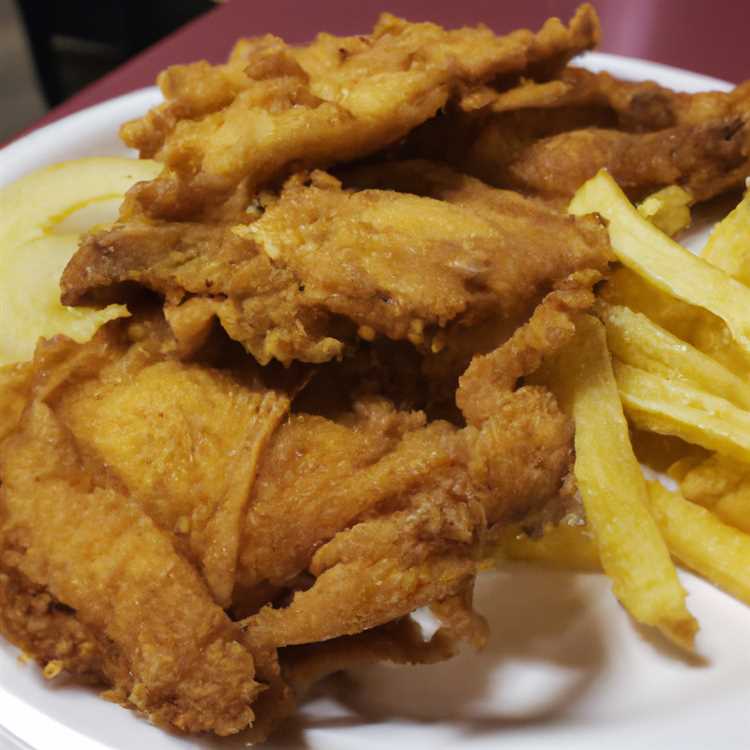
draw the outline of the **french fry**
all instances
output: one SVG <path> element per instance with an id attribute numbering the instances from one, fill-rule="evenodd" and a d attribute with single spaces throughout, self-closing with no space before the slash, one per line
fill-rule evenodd
<path id="1" fill-rule="evenodd" d="M 724 522 L 746 533 L 750 533 L 750 483 L 746 479 L 739 488 L 721 498 L 713 509 L 714 513 Z"/>
<path id="2" fill-rule="evenodd" d="M 744 284 L 750 284 L 750 190 L 731 213 L 715 226 L 701 254 L 709 262 Z M 696 346 L 744 377 L 750 372 L 750 363 L 742 354 L 738 354 L 735 342 L 731 340 L 726 332 L 702 323 L 697 325 L 691 339 Z"/>
<path id="3" fill-rule="evenodd" d="M 43 236 L 55 224 L 61 222 L 72 213 L 92 202 L 120 198 L 135 182 L 153 179 L 163 168 L 155 161 L 108 157 L 97 157 L 65 162 L 46 167 L 24 177 L 0 191 L 0 252 L 4 252 L 7 248 L 20 245 Z"/>
<path id="4" fill-rule="evenodd" d="M 77 236 L 49 235 L 21 245 L 9 256 L 0 252 L 0 319 L 4 321 L 0 340 L 0 366 L 31 359 L 38 338 L 64 334 L 81 343 L 89 340 L 100 326 L 110 320 L 129 315 L 125 305 L 110 305 L 100 310 L 81 307 L 64 307 L 60 301 L 59 279 L 66 264 L 77 248 L 78 240 Z"/>
<path id="5" fill-rule="evenodd" d="M 704 453 L 702 454 L 688 454 L 681 457 L 668 466 L 664 473 L 679 484 L 689 472 L 705 460 L 708 456 L 712 455 L 710 451 L 706 451 L 698 446 L 693 446 Z M 655 435 L 658 433 L 646 433 Z"/>
<path id="6" fill-rule="evenodd" d="M 673 236 L 690 226 L 691 222 L 690 206 L 693 201 L 691 194 L 680 186 L 673 185 L 664 188 L 650 195 L 641 202 L 637 207 L 639 213 L 666 234 Z"/>
<path id="7" fill-rule="evenodd" d="M 637 428 L 679 437 L 686 441 L 742 461 L 750 461 L 750 412 L 744 411 L 725 399 L 706 392 L 685 383 L 664 378 L 620 362 L 615 361 L 613 365 L 621 400 L 628 416 Z"/>
<path id="8" fill-rule="evenodd" d="M 736 208 L 713 229 L 708 241 L 701 254 L 708 261 L 743 283 L 750 285 L 750 191 L 748 191 Z"/>
<path id="9" fill-rule="evenodd" d="M 109 320 L 127 315 L 127 308 L 122 305 L 111 305 L 101 310 L 65 307 L 60 303 L 59 278 L 65 266 L 77 247 L 80 233 L 95 223 L 113 220 L 126 191 L 137 181 L 153 178 L 162 168 L 154 161 L 119 158 L 91 158 L 54 165 L 30 174 L 0 191 L 0 319 L 4 323 L 0 341 L 0 365 L 30 359 L 39 337 L 64 334 L 80 342 L 88 340 L 100 326 Z"/>
<path id="10" fill-rule="evenodd" d="M 678 300 L 654 286 L 627 267 L 620 267 L 615 270 L 600 290 L 599 296 L 609 304 L 624 306 L 641 313 L 680 339 L 688 340 L 691 332 L 701 319 L 703 315 L 710 314 L 700 308 Z"/>
<path id="11" fill-rule="evenodd" d="M 725 321 L 735 339 L 746 352 L 750 353 L 750 289 L 707 261 L 694 255 L 674 241 L 642 217 L 632 205 L 614 180 L 604 169 L 585 183 L 572 198 L 569 210 L 574 215 L 597 213 L 607 220 L 610 239 L 615 254 L 622 263 L 650 281 L 655 286 L 686 302 L 707 309 Z"/>
<path id="12" fill-rule="evenodd" d="M 739 463 L 716 454 L 701 462 L 689 467 L 678 478 L 679 466 L 676 472 L 670 471 L 670 475 L 679 482 L 681 492 L 686 499 L 710 509 L 724 522 L 750 534 L 750 465 Z"/>
<path id="13" fill-rule="evenodd" d="M 670 379 L 681 379 L 709 393 L 726 398 L 745 410 L 750 408 L 750 384 L 699 350 L 652 322 L 649 318 L 626 307 L 601 303 L 596 311 L 605 324 L 608 346 L 611 352 L 624 363 Z"/>
<path id="14" fill-rule="evenodd" d="M 650 509 L 673 555 L 681 562 L 708 580 L 744 602 L 750 604 L 750 536 L 725 524 L 707 509 L 686 500 L 677 493 L 671 492 L 657 482 L 649 482 Z"/>
<path id="15" fill-rule="evenodd" d="M 750 370 L 750 356 L 732 336 L 728 328 L 722 320 L 704 311 L 707 315 L 697 322 L 688 339 L 696 348 L 708 355 L 739 376 L 745 378 Z"/>
<path id="16" fill-rule="evenodd" d="M 519 526 L 515 525 L 504 527 L 493 541 L 490 554 L 498 561 L 510 560 L 532 562 L 544 566 L 558 569 L 584 571 L 601 571 L 601 565 L 595 543 L 592 537 L 583 526 L 562 525 L 546 527 L 543 534 L 540 538 L 532 538 L 525 534 Z"/>
<path id="17" fill-rule="evenodd" d="M 628 268 L 622 267 L 615 271 L 600 291 L 600 297 L 611 304 L 621 305 L 644 314 L 651 320 L 677 337 L 689 343 L 742 378 L 750 371 L 750 355 L 734 341 L 724 321 L 706 310 L 679 300 L 657 288 Z"/>
<path id="18" fill-rule="evenodd" d="M 640 466 L 634 456 L 607 349 L 604 327 L 596 318 L 586 315 L 578 318 L 576 336 L 545 372 L 547 383 L 557 394 L 562 406 L 575 419 L 575 475 L 585 508 L 587 520 L 598 550 L 603 569 L 612 580 L 614 594 L 637 621 L 658 627 L 669 639 L 687 649 L 691 649 L 697 624 L 686 608 L 685 595 L 666 546 L 648 510 L 648 494 Z"/>

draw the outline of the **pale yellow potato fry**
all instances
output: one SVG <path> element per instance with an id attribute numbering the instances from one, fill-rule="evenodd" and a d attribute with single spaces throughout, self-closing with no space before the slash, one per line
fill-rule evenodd
<path id="1" fill-rule="evenodd" d="M 622 362 L 666 378 L 683 380 L 717 396 L 724 397 L 744 409 L 750 409 L 750 383 L 735 374 L 710 357 L 651 321 L 648 317 L 623 306 L 610 305 L 601 302 L 596 310 L 605 325 L 609 350 Z"/>
<path id="2" fill-rule="evenodd" d="M 715 454 L 700 448 L 700 446 L 692 446 L 704 452 L 701 454 L 688 454 L 683 456 L 666 468 L 665 473 L 676 482 L 679 483 L 683 480 L 687 473 L 704 461 L 708 457 Z M 658 433 L 649 433 L 655 435 Z"/>
<path id="3" fill-rule="evenodd" d="M 650 509 L 672 553 L 679 561 L 719 587 L 746 603 L 750 604 L 750 535 L 726 525 L 709 510 L 686 500 L 677 493 L 671 492 L 657 482 L 649 482 Z"/>
<path id="4" fill-rule="evenodd" d="M 96 157 L 60 163 L 36 171 L 24 177 L 0 191 L 0 254 L 9 245 L 17 246 L 44 235 L 52 225 L 63 220 L 70 214 L 93 201 L 122 197 L 134 183 L 155 178 L 162 168 L 157 162 L 113 157 Z"/>
<path id="5" fill-rule="evenodd" d="M 609 304 L 623 306 L 644 314 L 650 319 L 679 338 L 688 341 L 692 331 L 705 315 L 711 315 L 703 309 L 678 300 L 654 286 L 627 267 L 621 267 L 614 271 L 599 292 L 599 296 Z"/>
<path id="6" fill-rule="evenodd" d="M 729 215 L 715 226 L 701 255 L 709 262 L 744 284 L 750 283 L 750 192 L 746 192 L 744 198 Z M 750 374 L 750 362 L 739 349 L 727 331 L 703 322 L 696 326 L 691 340 L 696 346 L 745 378 Z"/>
<path id="7" fill-rule="evenodd" d="M 660 326 L 714 359 L 728 369 L 741 377 L 745 377 L 750 370 L 750 355 L 733 339 L 729 330 L 722 320 L 708 311 L 677 299 L 657 288 L 628 268 L 622 267 L 615 271 L 600 291 L 601 298 L 612 304 L 623 305 L 643 314 Z"/>
<path id="8" fill-rule="evenodd" d="M 746 533 L 750 533 L 750 481 L 745 480 L 738 489 L 721 498 L 713 509 L 714 513 L 724 522 Z"/>
<path id="9" fill-rule="evenodd" d="M 590 533 L 582 526 L 559 525 L 546 527 L 543 534 L 540 538 L 530 538 L 517 524 L 502 528 L 494 540 L 489 551 L 496 561 L 525 561 L 556 569 L 582 571 L 601 571 L 601 565 L 596 545 Z"/>
<path id="10" fill-rule="evenodd" d="M 743 199 L 733 211 L 714 228 L 702 252 L 702 256 L 712 264 L 720 268 L 733 277 L 745 284 L 750 285 L 750 191 L 747 191 Z"/>
<path id="11" fill-rule="evenodd" d="M 746 532 L 750 532 L 750 465 L 739 463 L 717 454 L 688 468 L 679 479 L 680 490 L 685 498 L 690 501 L 711 509 L 721 520 Z"/>
<path id="12" fill-rule="evenodd" d="M 698 321 L 688 340 L 697 348 L 742 378 L 747 378 L 750 371 L 750 354 L 733 338 L 731 333 L 723 321 L 715 316 L 711 315 L 706 312 L 706 317 Z"/>
<path id="13" fill-rule="evenodd" d="M 707 261 L 694 255 L 667 236 L 639 214 L 607 171 L 602 170 L 580 188 L 572 199 L 569 210 L 574 215 L 597 213 L 607 220 L 610 240 L 615 254 L 620 261 L 659 288 L 684 301 L 707 309 L 725 321 L 735 339 L 746 352 L 750 353 L 750 289 Z"/>
<path id="14" fill-rule="evenodd" d="M 81 307 L 65 307 L 60 302 L 59 280 L 65 266 L 77 249 L 78 237 L 74 235 L 48 235 L 16 247 L 12 254 L 0 253 L 0 320 L 4 321 L 0 340 L 0 365 L 31 359 L 38 338 L 64 334 L 79 342 L 88 341 L 100 326 L 108 321 L 129 314 L 124 305 L 112 305 L 100 310 Z"/>
<path id="15" fill-rule="evenodd" d="M 128 314 L 124 305 L 114 305 L 101 310 L 65 307 L 60 304 L 59 279 L 64 267 L 77 248 L 80 233 L 93 225 L 114 220 L 125 193 L 135 182 L 154 178 L 162 168 L 154 161 L 117 158 L 93 158 L 63 163 L 34 172 L 0 191 L 0 319 L 4 328 L 0 337 L 0 365 L 30 359 L 39 337 L 64 334 L 80 342 L 87 341 L 104 322 Z"/>
<path id="16" fill-rule="evenodd" d="M 637 206 L 637 210 L 642 216 L 668 235 L 673 236 L 689 227 L 691 223 L 691 217 L 690 206 L 693 201 L 691 194 L 680 186 L 674 185 L 664 188 L 648 196 Z"/>
<path id="17" fill-rule="evenodd" d="M 612 581 L 614 594 L 637 621 L 658 627 L 669 639 L 687 649 L 691 649 L 697 624 L 686 608 L 685 595 L 666 546 L 648 510 L 648 494 L 640 466 L 633 452 L 607 348 L 604 327 L 596 318 L 586 315 L 578 318 L 576 337 L 547 370 L 547 384 L 555 391 L 564 409 L 572 415 L 575 425 L 575 475 L 582 498 L 589 527 L 594 537 L 603 568 Z"/>
<path id="18" fill-rule="evenodd" d="M 676 479 L 680 485 L 680 490 L 685 498 L 710 509 L 714 508 L 723 496 L 736 489 L 750 471 L 750 467 L 714 453 L 706 459 L 686 467 L 682 475 L 678 477 L 675 471 L 670 470 L 670 476 Z"/>
<path id="19" fill-rule="evenodd" d="M 737 407 L 727 400 L 701 390 L 689 384 L 664 378 L 615 360 L 613 365 L 621 400 L 629 419 L 639 428 L 663 434 L 674 435 L 686 441 L 742 461 L 750 461 L 750 413 Z"/>

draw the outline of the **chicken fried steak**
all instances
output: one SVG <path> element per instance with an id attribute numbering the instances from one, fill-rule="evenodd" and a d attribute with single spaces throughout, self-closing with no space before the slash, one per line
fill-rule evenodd
<path id="1" fill-rule="evenodd" d="M 285 680 L 283 647 L 312 644 L 399 622 L 418 607 L 431 606 L 444 625 L 434 644 L 382 646 L 395 660 L 431 660 L 450 653 L 457 638 L 482 645 L 486 625 L 471 607 L 471 592 L 485 533 L 499 523 L 537 511 L 569 492 L 572 429 L 548 390 L 516 384 L 572 334 L 571 313 L 592 305 L 591 291 L 571 285 L 546 297 L 531 320 L 482 367 L 503 372 L 479 384 L 471 369 L 460 387 L 466 427 L 398 410 L 383 396 L 351 394 L 351 406 L 330 417 L 288 410 L 306 380 L 285 391 L 265 385 L 266 370 L 235 351 L 220 367 L 201 360 L 183 362 L 165 321 L 152 315 L 106 325 L 88 345 L 60 338 L 41 344 L 32 364 L 6 377 L 0 400 L 11 405 L 0 453 L 2 523 L 0 527 L 0 626 L 6 636 L 52 671 L 67 670 L 109 687 L 109 696 L 163 724 L 188 731 L 233 733 L 253 724 L 255 710 L 261 723 L 290 711 L 295 677 Z M 351 658 L 372 658 L 365 638 Z M 307 666 L 307 657 L 297 649 L 287 663 Z M 245 617 L 236 624 L 222 609 Z M 164 611 L 180 611 L 176 624 Z"/>
<path id="2" fill-rule="evenodd" d="M 143 212 L 154 218 L 186 218 L 210 214 L 239 187 L 238 201 L 248 200 L 267 182 L 303 168 L 319 168 L 366 156 L 398 142 L 417 126 L 432 117 L 451 100 L 497 77 L 533 75 L 535 71 L 551 74 L 577 54 L 596 45 L 599 35 L 598 19 L 591 6 L 582 5 L 568 27 L 551 18 L 537 34 L 521 29 L 505 36 L 495 36 L 486 26 L 448 31 L 429 23 L 412 24 L 385 13 L 369 36 L 339 38 L 323 33 L 307 47 L 295 48 L 272 36 L 238 42 L 226 66 L 209 66 L 206 62 L 170 68 L 159 77 L 166 102 L 121 130 L 126 144 L 166 164 L 166 170 L 158 179 L 135 188 L 125 212 Z"/>
<path id="3" fill-rule="evenodd" d="M 667 185 L 678 184 L 690 191 L 696 201 L 703 201 L 740 185 L 750 173 L 750 84 L 746 83 L 729 92 L 680 93 L 650 82 L 624 82 L 609 75 L 568 67 L 546 82 L 522 81 L 518 86 L 505 90 L 484 86 L 412 132 L 398 151 L 400 158 L 419 156 L 444 160 L 490 184 L 519 191 L 562 205 L 587 180 L 605 167 L 625 190 L 638 197 Z"/>
<path id="4" fill-rule="evenodd" d="M 286 364 L 294 360 L 319 363 L 342 355 L 346 343 L 383 336 L 435 350 L 449 327 L 465 329 L 490 318 L 511 318 L 525 312 L 569 274 L 586 269 L 605 270 L 610 253 L 605 229 L 589 218 L 574 219 L 511 192 L 495 190 L 446 168 L 418 163 L 402 167 L 426 183 L 439 175 L 428 196 L 390 190 L 343 190 L 339 182 L 322 171 L 289 179 L 278 197 L 267 198 L 262 217 L 250 225 L 237 227 L 126 222 L 87 239 L 62 276 L 63 298 L 68 305 L 116 298 L 122 282 L 136 282 L 165 296 L 167 316 L 179 338 L 209 329 L 213 317 L 263 365 L 274 358 Z M 180 325 L 187 316 L 191 325 Z"/>

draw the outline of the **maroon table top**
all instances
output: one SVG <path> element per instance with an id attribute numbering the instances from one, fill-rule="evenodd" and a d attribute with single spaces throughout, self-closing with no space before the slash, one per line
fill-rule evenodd
<path id="1" fill-rule="evenodd" d="M 549 16 L 556 15 L 567 21 L 578 4 L 578 0 L 404 0 L 291 0 L 230 0 L 184 27 L 77 94 L 33 125 L 32 129 L 109 98 L 152 84 L 160 70 L 169 65 L 203 59 L 218 63 L 224 59 L 236 38 L 271 32 L 292 43 L 303 43 L 322 30 L 337 34 L 354 34 L 368 32 L 380 12 L 386 10 L 413 20 L 431 20 L 450 27 L 483 22 L 500 33 L 523 27 L 536 28 Z M 604 28 L 601 51 L 642 58 L 687 69 L 735 82 L 750 78 L 750 48 L 747 43 L 748 11 L 743 0 L 594 0 Z"/>

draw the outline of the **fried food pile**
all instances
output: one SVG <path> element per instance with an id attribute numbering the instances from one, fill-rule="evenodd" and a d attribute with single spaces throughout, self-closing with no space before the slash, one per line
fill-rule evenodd
<path id="1" fill-rule="evenodd" d="M 32 360 L 0 369 L 0 630 L 54 676 L 63 671 L 106 687 L 108 697 L 172 729 L 228 735 L 249 729 L 262 740 L 315 680 L 332 671 L 377 660 L 422 664 L 450 657 L 464 641 L 481 648 L 488 626 L 472 606 L 472 588 L 487 546 L 511 522 L 532 529 L 582 514 L 573 468 L 575 429 L 550 388 L 532 376 L 570 341 L 614 259 L 606 227 L 594 216 L 565 214 L 560 203 L 604 165 L 634 195 L 679 182 L 697 202 L 738 184 L 750 171 L 750 89 L 690 96 L 572 68 L 568 61 L 597 44 L 600 29 L 593 8 L 583 5 L 567 27 L 553 18 L 536 33 L 524 30 L 498 37 L 484 27 L 448 31 L 383 15 L 371 35 L 343 38 L 322 34 L 308 46 L 294 49 L 272 35 L 238 42 L 226 66 L 201 63 L 168 69 L 159 78 L 166 102 L 122 129 L 124 142 L 164 165 L 161 174 L 130 189 L 115 223 L 87 234 L 61 277 L 65 305 L 128 304 L 131 316 L 108 322 L 86 343 L 59 336 L 40 341 Z M 411 616 L 422 606 L 430 609 L 441 625 L 427 641 Z"/>

